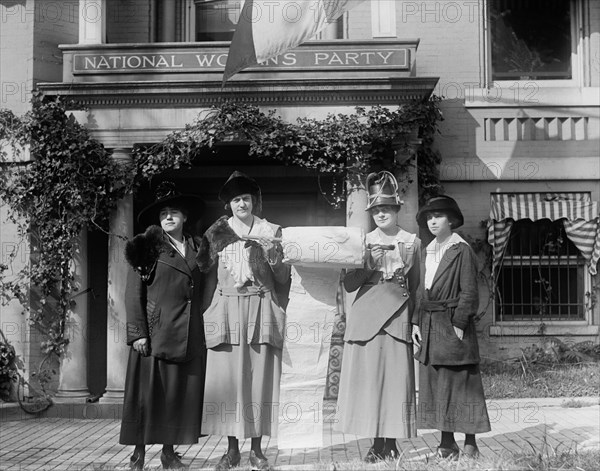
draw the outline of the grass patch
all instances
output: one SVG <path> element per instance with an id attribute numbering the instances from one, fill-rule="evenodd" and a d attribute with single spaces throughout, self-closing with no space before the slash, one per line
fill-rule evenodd
<path id="1" fill-rule="evenodd" d="M 571 399 L 564 401 L 561 403 L 561 407 L 566 408 L 579 408 L 591 406 L 595 405 L 599 403 L 598 400 L 596 402 L 588 401 L 577 399 Z"/>
<path id="2" fill-rule="evenodd" d="M 366 464 L 358 460 L 348 462 L 316 463 L 304 469 L 310 471 L 348 471 L 379 470 L 386 471 L 390 470 L 399 471 L 454 471 L 463 470 L 482 471 L 486 470 L 511 471 L 551 471 L 560 470 L 597 471 L 600 460 L 600 450 L 579 450 L 567 449 L 562 451 L 548 447 L 539 450 L 532 447 L 532 450 L 516 455 L 505 454 L 491 458 L 482 458 L 475 460 L 461 458 L 454 462 L 432 458 L 428 461 L 422 460 L 411 460 L 401 457 L 397 460 L 388 461 L 371 465 Z"/>
<path id="3" fill-rule="evenodd" d="M 482 377 L 485 392 L 488 399 L 520 398 L 569 397 L 598 396 L 600 389 L 600 376 L 597 363 L 547 365 L 549 366 L 538 365 L 526 369 L 520 368 L 517 365 L 503 362 L 494 362 L 481 365 Z"/>

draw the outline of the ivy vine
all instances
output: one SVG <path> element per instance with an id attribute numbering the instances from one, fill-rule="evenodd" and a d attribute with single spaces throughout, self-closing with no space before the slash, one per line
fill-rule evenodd
<path id="1" fill-rule="evenodd" d="M 395 111 L 378 105 L 368 109 L 358 106 L 353 114 L 329 114 L 326 119 L 299 118 L 296 123 L 285 122 L 272 111 L 264 113 L 252 105 L 225 103 L 151 147 L 135 146 L 133 170 L 114 160 L 102 144 L 90 137 L 88 130 L 68 112 L 77 106 L 58 98 L 49 100 L 34 92 L 31 111 L 19 118 L 8 110 L 0 110 L 0 198 L 7 207 L 9 220 L 17 225 L 17 233 L 31 245 L 31 262 L 18 272 L 12 266 L 18 251 L 14 251 L 0 267 L 0 301 L 20 300 L 29 321 L 47 337 L 41 346 L 47 354 L 63 355 L 69 343 L 65 328 L 80 289 L 73 275 L 73 264 L 81 231 L 87 229 L 107 230 L 108 216 L 119 200 L 136 189 L 138 185 L 167 170 L 189 167 L 204 156 L 217 153 L 217 144 L 224 141 L 241 141 L 249 145 L 249 155 L 257 158 L 272 159 L 311 170 L 317 177 L 326 173 L 352 185 L 361 186 L 367 173 L 382 169 L 405 172 L 417 157 L 421 199 L 439 191 L 438 165 L 441 157 L 432 147 L 438 121 L 442 119 L 437 97 L 399 106 Z M 344 201 L 346 185 L 342 184 L 328 195 L 331 203 L 338 206 Z M 13 378 L 6 369 L 15 367 L 8 345 L 4 350 L 3 376 Z M 34 303 L 29 293 L 32 287 L 36 297 Z M 412 141 L 415 136 L 421 141 L 418 147 Z"/>
<path id="2" fill-rule="evenodd" d="M 106 230 L 109 213 L 114 209 L 118 200 L 131 190 L 131 169 L 127 169 L 111 158 L 111 153 L 99 142 L 91 138 L 87 129 L 76 121 L 73 115 L 67 112 L 68 103 L 59 98 L 46 102 L 36 92 L 33 97 L 31 111 L 19 118 L 8 110 L 0 110 L 0 161 L 2 168 L 0 175 L 0 200 L 8 207 L 8 219 L 17 226 L 17 233 L 31 245 L 31 262 L 19 271 L 13 270 L 13 262 L 18 253 L 14 250 L 0 267 L 0 299 L 4 302 L 19 300 L 30 323 L 46 336 L 41 346 L 44 353 L 62 355 L 70 341 L 65 332 L 65 326 L 75 302 L 74 297 L 80 287 L 74 278 L 73 259 L 78 248 L 79 236 L 84 228 Z M 31 284 L 35 289 L 35 298 L 29 295 Z"/>
<path id="3" fill-rule="evenodd" d="M 439 98 L 433 97 L 428 100 L 404 104 L 393 110 L 380 106 L 369 108 L 357 107 L 355 114 L 330 114 L 323 120 L 299 117 L 295 123 L 290 123 L 275 115 L 275 111 L 263 112 L 256 106 L 229 102 L 213 108 L 180 131 L 173 132 L 161 142 L 149 147 L 135 147 L 134 154 L 137 180 L 142 181 L 160 174 L 166 170 L 189 167 L 208 154 L 216 154 L 218 142 L 237 141 L 248 144 L 250 157 L 275 160 L 312 171 L 318 176 L 326 174 L 343 179 L 351 185 L 361 187 L 368 171 L 383 169 L 404 172 L 414 163 L 414 155 L 418 156 L 418 173 L 422 189 L 421 199 L 438 193 L 440 189 L 438 167 L 441 155 L 432 147 L 438 121 L 443 118 L 438 106 Z M 345 200 L 345 185 L 339 185 L 327 199 L 336 207 Z M 418 135 L 422 145 L 415 147 L 410 138 L 414 134 Z M 397 154 L 409 154 L 409 158 L 399 159 Z"/>

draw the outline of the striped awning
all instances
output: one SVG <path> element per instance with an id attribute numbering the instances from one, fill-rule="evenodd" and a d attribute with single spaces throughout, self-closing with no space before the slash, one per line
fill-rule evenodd
<path id="1" fill-rule="evenodd" d="M 491 208 L 490 219 L 497 221 L 502 221 L 508 218 L 515 220 L 528 219 L 535 221 L 542 219 L 558 220 L 565 219 L 572 221 L 580 220 L 591 221 L 598 217 L 598 204 L 592 201 L 589 192 L 574 192 L 572 193 L 492 193 L 491 198 Z"/>
<path id="2" fill-rule="evenodd" d="M 600 219 L 597 202 L 592 201 L 589 192 L 567 192 L 563 193 L 491 193 L 491 200 L 490 223 L 488 229 L 488 240 L 493 248 L 493 266 L 494 270 L 499 264 L 506 248 L 512 227 L 513 221 L 524 219 L 535 221 L 543 219 L 558 220 L 564 220 L 565 231 L 568 238 L 574 243 L 588 263 L 589 272 L 594 276 L 597 272 L 597 264 L 600 259 Z"/>

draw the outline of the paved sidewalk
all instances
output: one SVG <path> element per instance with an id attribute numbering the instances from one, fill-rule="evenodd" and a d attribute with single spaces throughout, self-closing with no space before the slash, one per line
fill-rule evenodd
<path id="1" fill-rule="evenodd" d="M 34 417 L 23 414 L 17 406 L 2 404 L 0 408 L 0 470 L 74 470 L 126 470 L 132 447 L 118 445 L 120 423 L 119 405 L 58 405 L 47 411 L 46 417 Z M 530 445 L 542 450 L 545 443 L 560 450 L 575 449 L 600 448 L 600 409 L 597 398 L 580 398 L 576 401 L 585 407 L 569 408 L 560 406 L 566 399 L 527 399 L 487 401 L 493 431 L 477 436 L 482 455 L 492 458 L 507 453 L 517 453 L 532 449 Z M 277 450 L 275 440 L 263 439 L 263 445 L 267 446 L 266 454 L 275 469 L 283 470 L 315 469 L 315 463 L 346 462 L 361 459 L 371 444 L 371 439 L 342 434 L 333 430 L 331 423 L 325 423 L 325 446 L 318 449 Z M 184 454 L 184 462 L 194 470 L 213 469 L 228 445 L 226 437 L 204 437 L 195 445 L 178 447 L 177 451 Z M 433 453 L 439 441 L 439 432 L 420 429 L 418 437 L 398 441 L 399 448 L 409 459 L 424 460 Z M 160 445 L 147 447 L 146 464 L 148 469 L 160 469 Z M 242 466 L 248 455 L 250 439 L 242 444 Z M 457 442 L 462 445 L 463 436 L 457 434 Z"/>

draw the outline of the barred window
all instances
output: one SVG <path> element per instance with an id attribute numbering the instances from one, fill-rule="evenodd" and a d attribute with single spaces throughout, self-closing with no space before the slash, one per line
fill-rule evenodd
<path id="1" fill-rule="evenodd" d="M 497 275 L 496 296 L 496 321 L 518 321 L 583 320 L 585 315 L 584 298 L 584 275 L 585 261 L 571 240 L 567 237 L 562 220 L 553 221 L 546 219 L 534 221 L 523 219 L 514 222 L 508 244 Z"/>

